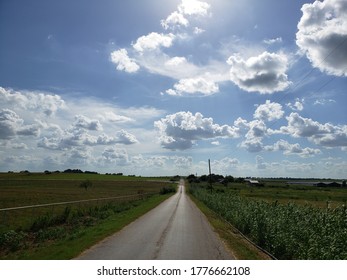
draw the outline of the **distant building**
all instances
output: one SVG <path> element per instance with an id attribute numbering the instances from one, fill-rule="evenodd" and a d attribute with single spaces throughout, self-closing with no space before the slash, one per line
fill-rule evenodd
<path id="1" fill-rule="evenodd" d="M 318 187 L 340 187 L 343 185 L 339 183 L 334 181 L 335 182 L 320 182 L 315 185 Z"/>
<path id="2" fill-rule="evenodd" d="M 260 185 L 259 181 L 250 179 L 245 179 L 245 180 L 248 184 L 250 186 L 260 186 Z"/>

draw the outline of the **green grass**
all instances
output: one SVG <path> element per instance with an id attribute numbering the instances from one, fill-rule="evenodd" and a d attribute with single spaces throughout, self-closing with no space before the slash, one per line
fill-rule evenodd
<path id="1" fill-rule="evenodd" d="M 158 204 L 173 193 L 165 194 L 169 189 L 174 191 L 177 183 L 171 181 L 167 178 L 162 177 L 154 178 L 119 176 L 114 175 L 54 173 L 50 174 L 36 173 L 0 173 L 0 209 L 24 206 L 66 202 L 95 199 L 130 196 L 137 196 L 118 199 L 91 201 L 60 205 L 51 205 L 43 207 L 5 211 L 0 211 L 0 259 L 67 259 L 72 258 L 85 249 L 107 236 L 120 229 Z M 81 187 L 83 182 L 88 182 L 88 188 Z"/>
<path id="2" fill-rule="evenodd" d="M 89 174 L 67 174 L 61 173 L 48 175 L 40 173 L 19 174 L 19 173 L 8 174 L 2 173 L 0 176 L 0 209 L 24 206 L 66 202 L 73 201 L 94 199 L 133 195 L 147 193 L 159 193 L 163 188 L 167 188 L 176 184 L 162 178 L 155 180 L 152 178 Z M 38 216 L 46 214 L 47 212 L 56 214 L 63 210 L 66 206 L 50 206 L 48 207 L 0 212 L 0 232 L 10 229 L 15 229 L 19 227 L 25 227 L 33 221 Z M 76 204 L 72 207 L 90 207 L 104 202 L 93 202 Z M 92 186 L 87 189 L 80 187 L 81 183 L 87 180 L 90 181 Z"/>
<path id="3" fill-rule="evenodd" d="M 55 232 L 59 228 L 64 230 L 58 230 L 58 235 L 56 238 L 48 238 L 41 242 L 35 243 L 31 242 L 30 238 L 24 242 L 24 246 L 15 250 L 9 250 L 4 256 L 4 250 L 0 255 L 0 259 L 44 259 L 42 260 L 56 259 L 61 260 L 74 258 L 82 252 L 104 238 L 118 231 L 131 222 L 155 207 L 170 196 L 171 194 L 164 195 L 155 195 L 144 201 L 138 203 L 134 203 L 133 206 L 128 209 L 112 214 L 105 219 L 92 220 L 93 225 L 76 226 L 66 223 L 57 227 L 52 226 L 49 232 Z M 63 233 L 69 230 L 69 234 L 63 234 Z M 62 234 L 62 239 L 58 236 Z"/>
<path id="4" fill-rule="evenodd" d="M 262 187 L 249 186 L 244 183 L 229 183 L 227 187 L 217 183 L 213 185 L 215 190 L 240 196 L 268 202 L 274 202 L 276 201 L 282 204 L 293 203 L 300 205 L 310 205 L 314 207 L 325 208 L 329 205 L 332 209 L 346 204 L 347 196 L 347 188 L 341 188 L 321 187 L 298 185 L 289 185 L 284 181 L 264 181 L 264 186 Z M 196 185 L 203 186 L 208 184 L 201 183 Z"/>

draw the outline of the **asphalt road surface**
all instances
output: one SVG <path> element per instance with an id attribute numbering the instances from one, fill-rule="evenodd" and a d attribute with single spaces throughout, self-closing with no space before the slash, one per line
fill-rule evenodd
<path id="1" fill-rule="evenodd" d="M 82 253 L 77 259 L 96 260 L 151 260 L 155 259 L 168 260 L 183 260 L 187 259 L 192 260 L 209 259 L 207 260 L 226 259 L 233 259 L 232 254 L 228 252 L 224 245 L 211 227 L 206 218 L 185 193 L 184 182 L 181 181 L 177 193 L 146 214 L 122 229 L 122 230 L 104 240 Z"/>

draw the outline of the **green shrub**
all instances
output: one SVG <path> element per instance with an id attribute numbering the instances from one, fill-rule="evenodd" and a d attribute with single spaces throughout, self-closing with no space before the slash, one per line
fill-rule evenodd
<path id="1" fill-rule="evenodd" d="M 172 186 L 168 186 L 170 187 L 165 187 L 161 188 L 160 193 L 162 195 L 170 193 L 174 193 L 176 192 L 176 188 Z"/>

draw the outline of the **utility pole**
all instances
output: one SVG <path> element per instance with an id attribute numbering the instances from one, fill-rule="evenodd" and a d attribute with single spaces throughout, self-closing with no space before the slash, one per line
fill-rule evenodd
<path id="1" fill-rule="evenodd" d="M 212 183 L 212 177 L 211 170 L 210 159 L 208 159 L 209 171 L 209 182 L 210 186 L 209 187 L 212 194 L 212 188 L 213 190 Z"/>

